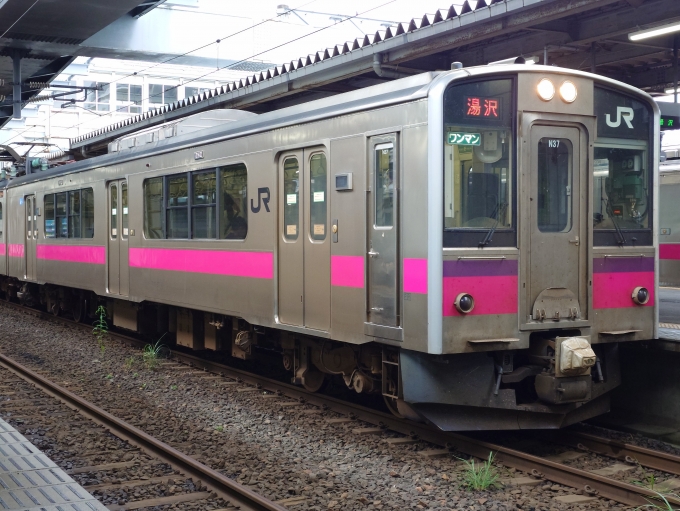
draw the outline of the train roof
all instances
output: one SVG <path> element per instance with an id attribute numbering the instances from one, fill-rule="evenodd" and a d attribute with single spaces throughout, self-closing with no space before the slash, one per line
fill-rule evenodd
<path id="1" fill-rule="evenodd" d="M 232 138 L 244 136 L 306 122 L 311 122 L 335 116 L 426 98 L 431 81 L 440 73 L 428 72 L 362 89 L 263 114 L 253 116 L 176 137 L 169 138 L 152 143 L 99 156 L 13 179 L 8 185 L 8 188 L 57 176 L 85 171 L 98 167 L 121 163 L 135 159 L 152 156 L 201 144 L 213 143 Z"/>
<path id="2" fill-rule="evenodd" d="M 13 179 L 5 186 L 9 188 L 58 176 L 81 172 L 145 157 L 150 157 L 170 152 L 281 128 L 305 122 L 312 122 L 332 117 L 426 98 L 431 86 L 438 76 L 458 77 L 481 76 L 502 72 L 509 74 L 521 72 L 538 72 L 582 76 L 624 90 L 629 93 L 645 97 L 658 116 L 659 108 L 656 102 L 645 92 L 623 83 L 599 75 L 558 67 L 534 65 L 488 65 L 443 72 L 428 72 L 353 91 L 266 113 L 252 116 L 208 128 L 99 156 Z"/>

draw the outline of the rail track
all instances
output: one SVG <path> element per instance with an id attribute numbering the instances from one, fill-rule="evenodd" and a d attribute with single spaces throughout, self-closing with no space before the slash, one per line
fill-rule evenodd
<path id="1" fill-rule="evenodd" d="M 31 383 L 49 395 L 59 400 L 88 418 L 107 429 L 116 436 L 141 449 L 153 457 L 166 463 L 184 475 L 202 481 L 208 489 L 241 509 L 249 511 L 285 511 L 286 508 L 265 498 L 246 487 L 210 468 L 120 419 L 4 355 L 0 354 L 0 365 L 26 381 Z"/>
<path id="2" fill-rule="evenodd" d="M 483 459 L 493 452 L 497 462 L 526 473 L 533 479 L 549 481 L 580 490 L 584 495 L 608 499 L 630 506 L 645 505 L 659 497 L 657 492 L 642 486 L 628 483 L 600 474 L 566 465 L 562 463 L 468 435 L 444 432 L 428 425 L 400 419 L 390 414 L 321 394 L 311 393 L 302 388 L 228 366 L 179 351 L 170 351 L 170 357 L 174 362 L 184 364 L 197 370 L 207 371 L 266 392 L 276 394 L 343 415 L 349 420 L 371 424 L 372 428 L 358 428 L 363 433 L 395 432 L 404 435 L 404 439 L 395 439 L 394 443 L 406 442 L 416 438 L 441 447 L 441 454 L 455 451 Z M 284 509 L 210 469 L 141 431 L 126 424 L 101 409 L 101 418 L 92 418 L 103 422 L 118 435 L 116 428 L 123 426 L 133 431 L 122 429 L 119 435 L 139 435 L 138 444 L 187 474 L 194 474 L 217 493 L 234 502 L 244 501 L 242 509 Z M 562 430 L 559 435 L 543 436 L 547 440 L 622 461 L 675 475 L 680 475 L 680 457 L 588 434 Z M 75 406 L 81 406 L 82 399 L 65 389 L 55 389 L 49 381 L 25 368 L 19 369 L 20 365 L 0 354 L 0 364 L 8 366 L 49 393 L 59 393 L 59 398 Z M 8 305 L 40 318 L 90 329 L 89 326 L 9 302 Z M 143 347 L 146 343 L 130 336 L 111 332 L 110 337 L 133 347 Z M 680 499 L 666 495 L 669 503 L 680 509 Z M 255 504 L 249 501 L 250 497 L 260 500 Z"/>

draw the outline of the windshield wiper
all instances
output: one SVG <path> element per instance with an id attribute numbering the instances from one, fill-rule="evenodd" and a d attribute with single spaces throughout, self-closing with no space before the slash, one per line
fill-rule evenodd
<path id="1" fill-rule="evenodd" d="M 622 245 L 626 244 L 626 239 L 616 219 L 612 209 L 610 201 L 606 200 L 606 208 L 611 218 L 617 234 L 619 238 L 618 244 Z"/>
<path id="2" fill-rule="evenodd" d="M 508 204 L 502 203 L 497 206 L 493 214 L 496 217 L 494 225 L 490 228 L 483 240 L 479 242 L 479 247 L 482 248 L 487 245 L 492 241 L 492 237 L 496 230 L 500 222 L 501 208 L 505 208 Z"/>

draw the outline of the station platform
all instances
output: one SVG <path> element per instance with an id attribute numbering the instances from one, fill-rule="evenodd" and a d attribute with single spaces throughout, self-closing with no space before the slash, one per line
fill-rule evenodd
<path id="1" fill-rule="evenodd" d="M 680 289 L 676 288 L 661 287 L 659 290 L 659 341 L 668 341 L 659 347 L 675 350 L 675 344 L 680 342 Z M 677 347 L 680 351 L 680 346 Z"/>
<path id="2" fill-rule="evenodd" d="M 0 418 L 0 510 L 45 511 L 107 511 L 106 507 L 97 500 L 62 470 L 50 459 L 8 423 Z"/>

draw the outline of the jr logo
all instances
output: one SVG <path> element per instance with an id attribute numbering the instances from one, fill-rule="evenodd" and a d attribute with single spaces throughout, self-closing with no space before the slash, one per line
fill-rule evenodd
<path id="1" fill-rule="evenodd" d="M 264 204 L 267 213 L 271 211 L 268 204 L 270 200 L 270 191 L 268 187 L 264 187 L 262 188 L 258 188 L 258 202 L 256 207 L 252 198 L 251 200 L 251 210 L 253 213 L 257 213 L 261 210 L 261 205 Z"/>
<path id="2" fill-rule="evenodd" d="M 629 107 L 623 107 L 619 106 L 617 109 L 617 115 L 616 120 L 612 122 L 610 114 L 606 114 L 606 124 L 610 127 L 614 128 L 618 128 L 621 124 L 622 119 L 625 122 L 629 129 L 633 129 L 632 121 L 634 117 L 634 110 Z"/>

